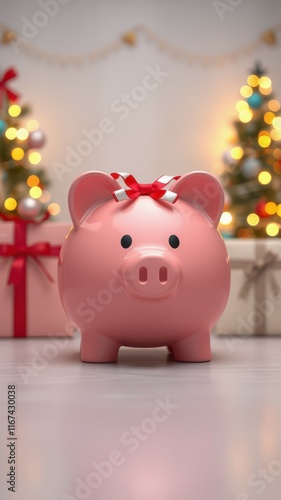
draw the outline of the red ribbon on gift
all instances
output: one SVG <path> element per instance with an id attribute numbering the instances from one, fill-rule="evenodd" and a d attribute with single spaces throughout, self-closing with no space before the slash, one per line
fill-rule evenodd
<path id="1" fill-rule="evenodd" d="M 180 176 L 170 176 L 166 175 L 162 176 L 156 180 L 151 184 L 139 184 L 133 176 L 132 174 L 119 172 L 115 173 L 115 172 L 110 175 L 115 179 L 122 178 L 126 185 L 131 189 L 121 189 L 114 192 L 113 195 L 116 201 L 122 201 L 130 199 L 134 200 L 140 196 L 149 195 L 152 199 L 157 200 L 161 199 L 173 203 L 177 200 L 178 195 L 171 191 L 164 189 L 172 180 L 176 180 L 180 178 Z"/>
<path id="2" fill-rule="evenodd" d="M 4 93 L 5 93 L 9 101 L 15 102 L 18 99 L 19 95 L 14 92 L 7 87 L 7 82 L 16 77 L 17 77 L 17 72 L 13 69 L 15 68 L 9 68 L 4 74 L 1 80 L 0 81 L 0 108 L 2 104 L 2 97 Z"/>
<path id="3" fill-rule="evenodd" d="M 8 284 L 14 285 L 14 337 L 26 337 L 26 321 L 27 317 L 26 308 L 26 278 L 27 256 L 33 258 L 49 282 L 55 282 L 43 263 L 39 258 L 41 256 L 58 256 L 60 251 L 61 246 L 52 246 L 47 242 L 39 242 L 29 246 L 26 243 L 27 224 L 40 224 L 47 220 L 50 214 L 46 213 L 44 217 L 39 221 L 33 221 L 23 220 L 14 216 L 9 217 L 4 214 L 0 213 L 0 217 L 5 221 L 10 221 L 14 222 L 14 244 L 0 244 L 0 256 L 13 258 L 8 280 Z"/>

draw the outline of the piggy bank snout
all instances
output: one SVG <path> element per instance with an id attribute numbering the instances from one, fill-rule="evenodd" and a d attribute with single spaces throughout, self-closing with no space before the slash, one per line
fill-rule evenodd
<path id="1" fill-rule="evenodd" d="M 136 250 L 132 251 L 124 260 L 123 271 L 126 292 L 140 299 L 163 299 L 175 293 L 180 280 L 180 270 L 179 263 L 176 258 L 170 255 L 168 251 L 152 250 L 147 249 L 146 251 Z"/>

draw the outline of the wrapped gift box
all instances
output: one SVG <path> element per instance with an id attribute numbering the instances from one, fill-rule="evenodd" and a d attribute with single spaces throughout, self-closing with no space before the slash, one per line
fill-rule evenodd
<path id="1" fill-rule="evenodd" d="M 281 335 L 281 240 L 268 238 L 269 239 L 230 239 L 225 241 L 231 263 L 231 288 L 228 303 L 220 319 L 214 329 L 215 333 L 219 335 L 237 335 L 241 336 L 258 335 Z"/>
<path id="2" fill-rule="evenodd" d="M 58 253 L 61 245 L 70 228 L 70 224 L 46 221 L 40 224 L 28 223 L 20 225 L 13 221 L 0 221 L 0 337 L 72 336 L 74 329 L 64 310 L 60 299 L 57 282 Z"/>

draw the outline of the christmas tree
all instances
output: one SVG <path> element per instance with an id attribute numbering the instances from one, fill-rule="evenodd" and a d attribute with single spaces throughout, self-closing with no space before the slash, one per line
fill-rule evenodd
<path id="1" fill-rule="evenodd" d="M 57 215 L 61 209 L 57 203 L 50 203 L 50 194 L 47 189 L 49 182 L 45 173 L 44 168 L 40 167 L 41 155 L 38 150 L 45 144 L 45 136 L 40 129 L 37 121 L 33 119 L 27 121 L 26 117 L 30 112 L 29 106 L 18 104 L 19 97 L 10 87 L 10 81 L 18 75 L 12 67 L 6 71 L 0 81 L 0 211 L 5 214 L 12 214 L 23 219 L 34 219 L 38 218 L 47 211 L 52 215 Z"/>
<path id="2" fill-rule="evenodd" d="M 235 106 L 239 117 L 233 123 L 236 133 L 231 143 L 232 148 L 223 155 L 224 169 L 220 177 L 226 193 L 225 210 L 222 215 L 219 227 L 223 235 L 238 237 L 281 237 L 281 128 L 280 103 L 274 97 L 272 93 L 272 83 L 265 71 L 258 62 L 253 71 L 251 71 L 247 79 L 247 84 L 243 85 L 240 90 L 241 97 Z"/>

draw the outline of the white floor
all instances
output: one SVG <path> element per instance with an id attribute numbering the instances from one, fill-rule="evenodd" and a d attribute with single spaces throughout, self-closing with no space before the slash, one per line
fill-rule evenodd
<path id="1" fill-rule="evenodd" d="M 121 349 L 118 364 L 98 365 L 81 363 L 79 359 L 79 335 L 72 339 L 1 339 L 0 344 L 1 378 L 0 383 L 0 464 L 1 475 L 0 500 L 89 500 L 281 500 L 281 338 L 261 338 L 229 339 L 212 337 L 213 360 L 209 363 L 197 364 L 176 363 L 166 349 Z M 8 471 L 7 384 L 15 384 L 17 395 L 16 422 L 16 494 L 7 490 L 6 475 Z"/>

